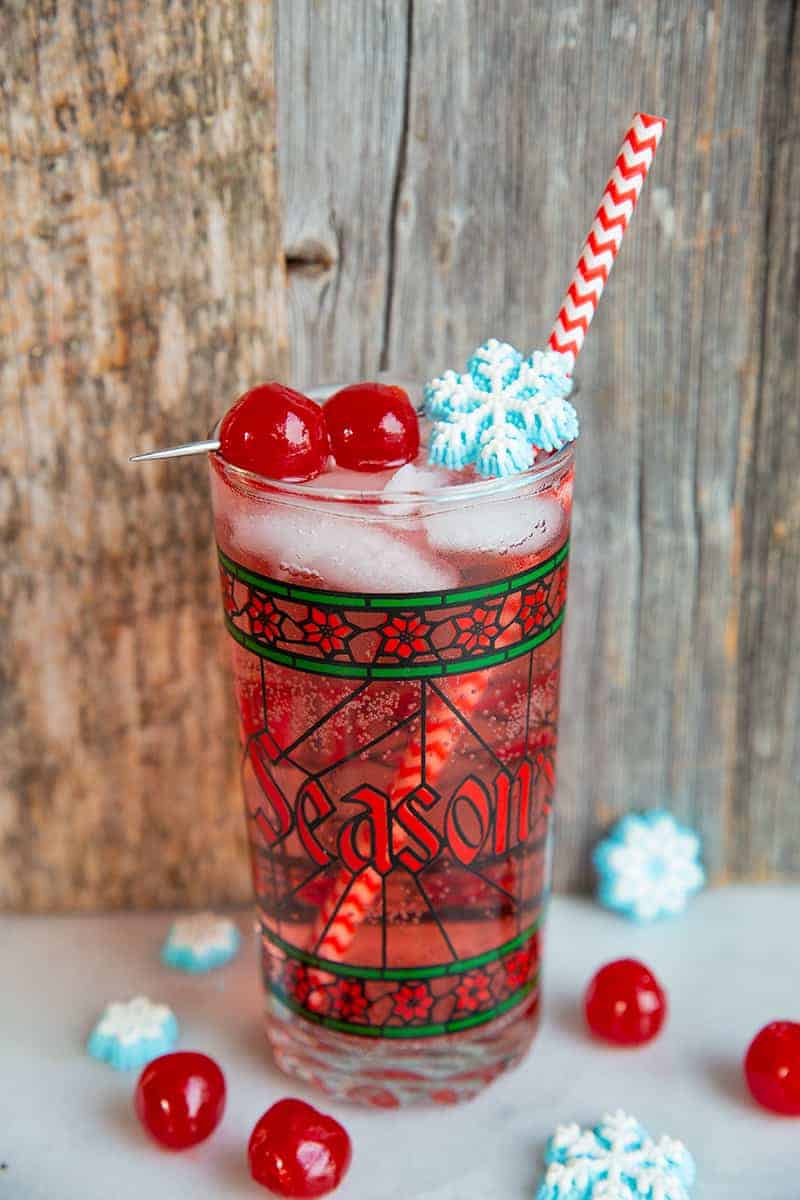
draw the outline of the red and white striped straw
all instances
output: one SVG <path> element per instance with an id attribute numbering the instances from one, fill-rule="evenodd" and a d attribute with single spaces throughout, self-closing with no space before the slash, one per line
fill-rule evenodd
<path id="1" fill-rule="evenodd" d="M 626 134 L 587 237 L 574 274 L 548 340 L 548 348 L 568 356 L 573 369 L 666 125 L 666 119 L 637 112 Z M 359 929 L 382 891 L 382 875 L 368 866 L 355 877 L 344 871 L 337 875 L 313 925 L 309 948 L 322 958 L 337 962 L 343 961 Z M 454 714 L 437 696 L 429 704 L 423 733 L 425 752 L 425 779 L 433 785 L 440 775 L 459 737 L 460 725 Z M 390 788 L 390 801 L 393 808 L 422 781 L 422 739 L 410 742 Z M 454 705 L 467 717 L 474 711 L 489 681 L 486 671 L 462 677 L 452 697 Z M 313 991 L 308 999 L 311 1007 L 319 1005 L 320 995 Z M 314 971 L 311 980 L 322 983 L 321 973 Z M 394 851 L 401 849 L 402 841 L 395 841 Z"/>
<path id="2" fill-rule="evenodd" d="M 586 332 L 591 322 L 662 136 L 666 123 L 664 118 L 636 112 L 625 137 L 582 250 L 573 276 L 548 340 L 548 348 L 570 357 L 570 371 L 582 347 Z"/>
<path id="3" fill-rule="evenodd" d="M 309 945 L 319 957 L 338 962 L 343 960 L 360 926 L 375 903 L 382 889 L 382 875 L 369 865 L 355 877 L 346 871 L 339 872 L 317 915 Z M 408 743 L 390 788 L 390 802 L 392 809 L 422 782 L 433 784 L 439 779 L 461 733 L 461 724 L 451 708 L 434 694 L 429 700 L 422 738 L 414 738 Z M 467 718 L 473 713 L 488 683 L 488 672 L 480 671 L 459 678 L 450 698 L 453 707 Z M 395 838 L 394 852 L 402 848 L 403 838 Z M 423 748 L 424 752 L 424 781 L 423 776 Z"/>

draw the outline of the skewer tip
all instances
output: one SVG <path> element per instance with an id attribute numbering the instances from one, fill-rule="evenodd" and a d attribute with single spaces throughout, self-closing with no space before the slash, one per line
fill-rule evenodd
<path id="1" fill-rule="evenodd" d="M 152 461 L 193 455 L 217 451 L 221 445 L 217 439 L 189 443 L 130 456 L 128 461 L 132 463 L 147 461 Z"/>

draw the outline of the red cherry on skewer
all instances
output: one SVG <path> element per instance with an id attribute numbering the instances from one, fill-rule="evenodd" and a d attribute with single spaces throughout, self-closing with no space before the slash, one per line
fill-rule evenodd
<path id="1" fill-rule="evenodd" d="M 224 1075 L 214 1060 L 204 1054 L 193 1052 L 175 1052 L 156 1058 L 143 1069 L 137 1084 L 134 1100 L 136 1112 L 143 1126 L 160 1145 L 171 1150 L 185 1149 L 203 1141 L 213 1132 L 222 1118 L 225 1106 L 226 1090 Z"/>
<path id="2" fill-rule="evenodd" d="M 279 383 L 269 382 L 253 388 L 243 394 L 227 412 L 220 425 L 219 437 L 221 457 L 235 466 L 269 478 L 289 482 L 300 482 L 315 477 L 325 468 L 329 455 L 329 445 L 323 410 L 311 399 Z"/>
<path id="3" fill-rule="evenodd" d="M 645 965 L 635 959 L 620 959 L 607 964 L 598 971 L 589 984 L 584 1001 L 586 1019 L 590 1029 L 599 1038 L 618 1045 L 632 1046 L 644 1044 L 659 1034 L 667 1013 L 666 996 L 657 979 Z"/>
<path id="4" fill-rule="evenodd" d="M 800 1116 L 800 1023 L 785 1021 L 774 1021 L 762 1028 L 750 1044 L 745 1058 L 744 1069 L 748 1087 L 754 1099 L 763 1107 L 783 1115 Z"/>
<path id="5" fill-rule="evenodd" d="M 351 1144 L 348 1134 L 338 1122 L 298 1099 L 288 1098 L 278 1102 L 265 1112 L 253 1128 L 248 1147 L 248 1155 L 251 1174 L 256 1181 L 278 1195 L 306 1200 L 325 1195 L 337 1187 L 349 1167 L 351 1156 Z"/>
<path id="6" fill-rule="evenodd" d="M 414 459 L 418 455 L 420 438 L 418 418 L 406 392 L 400 387 L 371 382 L 365 382 L 346 387 L 331 396 L 323 407 L 333 455 L 340 466 L 358 471 L 372 471 L 400 466 Z"/>

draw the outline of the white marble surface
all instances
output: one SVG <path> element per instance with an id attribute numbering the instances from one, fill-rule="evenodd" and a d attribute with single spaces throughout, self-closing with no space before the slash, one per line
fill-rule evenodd
<path id="1" fill-rule="evenodd" d="M 685 918 L 650 929 L 638 929 L 582 900 L 558 898 L 551 907 L 547 946 L 546 1015 L 543 1030 L 526 1064 L 460 1109 L 376 1112 L 320 1102 L 343 1120 L 354 1139 L 354 1165 L 336 1200 L 532 1200 L 545 1139 L 556 1122 L 573 1119 L 592 1124 L 606 1110 L 624 1106 L 656 1134 L 666 1132 L 685 1140 L 698 1160 L 697 1200 L 797 1200 L 800 1195 L 800 1121 L 769 1116 L 750 1103 L 741 1078 L 740 1060 L 751 1036 L 771 1018 L 800 1019 L 800 888 L 759 887 L 722 890 L 699 897 Z M 316 1100 L 313 1094 L 286 1082 L 270 1065 L 261 1028 L 261 996 L 251 943 L 232 965 L 204 978 L 181 975 L 159 964 L 158 952 L 169 918 L 161 914 L 63 918 L 3 918 L 0 927 L 3 967 L 0 1000 L 0 1164 L 0 1200 L 197 1200 L 252 1200 L 265 1195 L 248 1177 L 244 1149 L 250 1129 L 261 1112 L 286 1091 Z M 229 1096 L 225 1120 L 213 1139 L 185 1155 L 168 1155 L 146 1141 L 131 1111 L 133 1080 L 89 1059 L 81 1048 L 93 1020 L 106 1002 L 142 991 L 173 1006 L 182 1024 L 181 1047 L 202 1049 L 218 1059 L 227 1073 Z M 648 1048 L 623 1052 L 592 1043 L 583 1031 L 578 1007 L 587 979 L 602 962 L 624 954 L 647 960 L 669 990 L 672 1014 L 663 1035 Z"/>

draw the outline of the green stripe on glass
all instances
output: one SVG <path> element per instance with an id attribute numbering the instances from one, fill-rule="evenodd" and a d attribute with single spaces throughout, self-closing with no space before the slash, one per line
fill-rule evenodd
<path id="1" fill-rule="evenodd" d="M 413 595 L 385 594 L 362 595 L 301 587 L 290 585 L 256 573 L 238 564 L 218 548 L 219 561 L 230 574 L 266 593 L 322 606 L 333 606 L 339 608 L 375 608 L 381 610 L 390 608 L 423 609 L 466 602 L 510 592 L 535 581 L 558 567 L 566 558 L 569 548 L 569 538 L 553 556 L 535 568 L 480 587 Z"/>
<path id="2" fill-rule="evenodd" d="M 424 609 L 441 606 L 447 603 L 446 597 L 436 594 L 432 596 L 424 594 L 414 595 L 410 594 L 401 596 L 369 597 L 370 607 L 385 609 L 410 609 L 419 608 Z"/>
<path id="3" fill-rule="evenodd" d="M 293 586 L 289 588 L 290 599 L 308 602 L 317 605 L 339 607 L 341 600 L 340 594 L 301 588 Z M 346 599 L 348 608 L 365 608 L 369 606 L 368 597 L 347 595 Z"/>
<path id="4" fill-rule="evenodd" d="M 549 560 L 537 567 L 499 582 L 472 589 L 461 589 L 456 592 L 447 593 L 445 599 L 447 603 L 456 603 L 491 597 L 510 593 L 538 580 L 551 571 L 556 569 L 564 560 L 568 552 L 569 544 L 565 543 L 559 552 Z"/>
<path id="5" fill-rule="evenodd" d="M 487 1010 L 462 1018 L 435 1024 L 411 1026 L 366 1026 L 318 1014 L 306 1009 L 274 985 L 268 983 L 267 988 L 284 1006 L 307 1020 L 333 1030 L 363 1037 L 403 1039 L 438 1036 L 457 1032 L 483 1024 L 503 1014 L 519 1004 L 537 987 L 538 976 L 502 1002 Z"/>
<path id="6" fill-rule="evenodd" d="M 468 970 L 493 962 L 517 949 L 532 937 L 540 927 L 541 918 L 537 918 L 530 926 L 512 939 L 493 949 L 472 957 L 426 967 L 400 968 L 379 968 L 354 966 L 319 957 L 297 948 L 263 925 L 261 929 L 263 935 L 289 958 L 330 974 L 350 978 L 375 979 L 393 981 L 439 978 L 460 974 Z"/>

